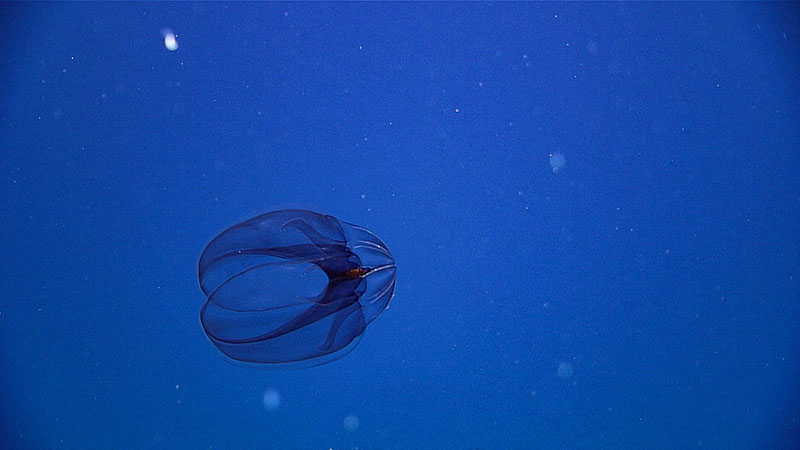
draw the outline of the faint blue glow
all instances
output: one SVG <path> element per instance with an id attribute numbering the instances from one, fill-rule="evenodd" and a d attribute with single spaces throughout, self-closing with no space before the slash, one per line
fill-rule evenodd
<path id="1" fill-rule="evenodd" d="M 280 405 L 280 393 L 275 389 L 269 388 L 264 392 L 262 402 L 265 410 L 269 411 L 273 411 L 278 409 Z"/>
<path id="2" fill-rule="evenodd" d="M 561 362 L 558 367 L 557 372 L 557 377 L 564 379 L 570 378 L 574 373 L 574 369 L 573 365 L 567 362 Z"/>
<path id="3" fill-rule="evenodd" d="M 360 424 L 359 420 L 355 415 L 349 415 L 344 418 L 343 424 L 343 428 L 349 432 L 353 432 L 358 428 Z"/>
<path id="4" fill-rule="evenodd" d="M 564 168 L 565 164 L 565 158 L 563 154 L 559 153 L 550 153 L 549 156 L 550 164 L 553 173 L 557 173 Z"/>

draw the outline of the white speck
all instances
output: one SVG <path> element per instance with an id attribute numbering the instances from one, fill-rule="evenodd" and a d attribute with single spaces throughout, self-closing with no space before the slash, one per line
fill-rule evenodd
<path id="1" fill-rule="evenodd" d="M 171 29 L 166 28 L 161 31 L 164 40 L 164 44 L 166 49 L 170 51 L 174 51 L 178 49 L 177 37 Z"/>

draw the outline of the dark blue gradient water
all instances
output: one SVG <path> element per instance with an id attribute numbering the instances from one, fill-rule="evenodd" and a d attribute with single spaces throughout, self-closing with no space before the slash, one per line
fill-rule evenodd
<path id="1" fill-rule="evenodd" d="M 799 9 L 788 3 L 0 3 L 0 256 L 0 340 L 0 449 L 731 449 L 794 449 L 800 437 L 800 244 Z M 395 297 L 352 352 L 331 364 L 297 370 L 264 370 L 227 361 L 207 338 L 198 318 L 206 298 L 197 281 L 198 260 L 208 242 L 229 226 L 268 211 L 293 208 L 322 212 L 375 231 L 391 250 L 397 269 Z"/>

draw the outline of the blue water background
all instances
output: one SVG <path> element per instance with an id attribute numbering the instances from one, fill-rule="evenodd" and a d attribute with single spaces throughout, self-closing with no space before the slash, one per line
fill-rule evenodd
<path id="1" fill-rule="evenodd" d="M 798 7 L 790 3 L 334 3 L 122 3 L 0 4 L 0 197 L 0 340 L 0 449 L 725 449 L 796 448 L 800 433 L 800 75 Z M 227 362 L 204 336 L 197 317 L 204 300 L 196 279 L 198 256 L 211 238 L 237 221 L 286 207 L 312 209 L 367 227 L 383 238 L 396 258 L 399 284 L 390 308 L 371 324 L 356 351 L 336 363 L 305 370 L 262 370 Z M 167 51 L 161 35 L 166 27 L 177 33 L 178 50 Z M 279 403 L 265 409 L 264 394 Z"/>

